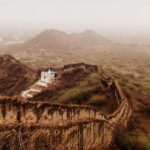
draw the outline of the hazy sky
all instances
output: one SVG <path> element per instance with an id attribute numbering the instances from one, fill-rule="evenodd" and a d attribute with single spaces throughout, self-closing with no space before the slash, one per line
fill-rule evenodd
<path id="1" fill-rule="evenodd" d="M 150 0 L 0 0 L 0 22 L 1 26 L 6 24 L 12 26 L 17 25 L 22 25 L 25 27 L 35 26 L 36 27 L 58 28 L 72 30 L 81 30 L 86 28 L 98 30 L 106 30 L 135 32 L 137 31 L 139 32 L 150 31 Z"/>

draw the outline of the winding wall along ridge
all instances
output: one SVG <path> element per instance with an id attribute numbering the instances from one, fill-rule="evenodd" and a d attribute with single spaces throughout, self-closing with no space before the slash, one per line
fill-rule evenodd
<path id="1" fill-rule="evenodd" d="M 112 90 L 115 95 L 116 99 L 118 103 L 118 107 L 114 113 L 110 115 L 106 116 L 101 114 L 94 108 L 86 106 L 73 105 L 71 106 L 67 105 L 53 104 L 48 103 L 26 102 L 20 102 L 15 99 L 8 99 L 10 98 L 0 100 L 0 149 L 5 149 L 9 148 L 19 150 L 17 149 L 34 150 L 40 149 L 47 150 L 45 149 L 80 150 L 90 150 L 92 149 L 103 150 L 107 149 L 110 145 L 112 141 L 115 130 L 122 125 L 121 127 L 126 126 L 131 114 L 131 109 L 116 79 L 112 84 L 108 86 L 108 89 Z"/>

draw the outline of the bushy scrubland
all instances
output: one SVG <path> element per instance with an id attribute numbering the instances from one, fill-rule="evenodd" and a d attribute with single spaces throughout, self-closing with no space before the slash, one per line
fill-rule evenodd
<path id="1" fill-rule="evenodd" d="M 53 99 L 52 97 L 52 101 L 55 101 L 63 103 L 84 103 L 88 101 L 89 97 L 91 97 L 92 94 L 97 93 L 99 92 L 101 88 L 100 85 L 100 77 L 98 73 L 87 73 L 85 77 L 84 77 L 73 86 L 74 87 L 62 89 Z M 74 72 L 77 70 L 75 69 L 67 69 L 64 73 L 63 71 L 63 76 L 66 76 L 74 74 Z"/>

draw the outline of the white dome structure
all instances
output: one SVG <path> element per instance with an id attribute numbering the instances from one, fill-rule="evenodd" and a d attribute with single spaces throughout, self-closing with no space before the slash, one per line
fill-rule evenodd
<path id="1" fill-rule="evenodd" d="M 47 70 L 49 71 L 43 71 L 41 72 L 41 76 L 39 80 L 27 90 L 23 91 L 21 95 L 22 95 L 23 98 L 31 98 L 36 94 L 40 93 L 42 90 L 43 89 L 49 86 L 48 85 L 48 84 L 52 84 L 54 82 L 56 74 L 56 71 L 55 71 L 51 69 Z"/>

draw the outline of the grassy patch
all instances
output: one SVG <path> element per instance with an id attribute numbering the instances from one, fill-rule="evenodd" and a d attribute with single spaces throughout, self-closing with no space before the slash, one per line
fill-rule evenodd
<path id="1" fill-rule="evenodd" d="M 98 73 L 92 73 L 88 75 L 84 78 L 78 82 L 77 82 L 75 86 L 71 88 L 67 88 L 60 91 L 57 95 L 58 96 L 53 97 L 51 100 L 55 102 L 56 100 L 56 102 L 65 103 L 76 103 L 80 104 L 83 103 L 85 104 L 87 100 L 88 102 L 89 97 L 91 97 L 91 95 L 100 91 L 100 78 Z M 73 71 L 72 69 L 71 72 Z M 70 73 L 70 70 L 69 71 Z M 68 74 L 68 71 L 67 72 Z"/>
<path id="2" fill-rule="evenodd" d="M 77 86 L 82 87 L 86 87 L 95 85 L 100 84 L 100 75 L 97 73 L 92 73 L 88 75 L 88 76 L 78 83 L 77 82 Z"/>
<path id="3" fill-rule="evenodd" d="M 100 87 L 98 86 L 93 86 L 91 87 L 82 88 L 80 87 L 75 87 L 70 89 L 66 89 L 60 92 L 57 97 L 52 98 L 52 101 L 56 101 L 62 103 L 85 103 L 85 102 L 89 97 L 91 94 L 97 92 Z"/>

